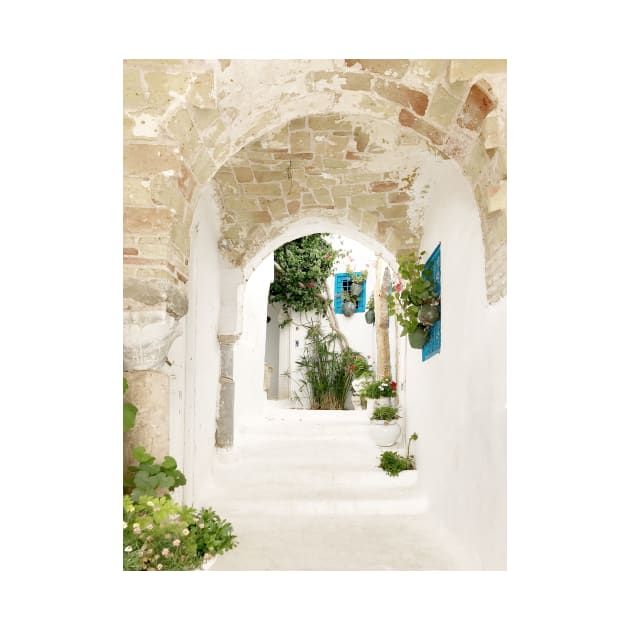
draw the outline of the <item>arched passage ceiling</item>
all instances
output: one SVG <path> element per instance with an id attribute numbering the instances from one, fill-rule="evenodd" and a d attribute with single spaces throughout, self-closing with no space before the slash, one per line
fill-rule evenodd
<path id="1" fill-rule="evenodd" d="M 422 234 L 422 218 L 411 188 L 422 169 L 423 159 L 439 159 L 418 133 L 400 124 L 364 116 L 331 114 L 298 118 L 243 148 L 218 171 L 214 178 L 223 208 L 221 245 L 226 255 L 237 265 L 248 259 L 265 242 L 276 235 L 296 217 L 327 216 L 341 221 L 348 220 L 364 232 L 376 238 L 394 253 L 419 248 Z"/>
<path id="2" fill-rule="evenodd" d="M 272 235 L 300 203 L 298 212 L 347 212 L 395 252 L 412 246 L 421 235 L 421 225 L 414 216 L 414 199 L 404 199 L 406 177 L 414 175 L 407 161 L 416 150 L 419 165 L 426 157 L 429 146 L 457 164 L 469 183 L 478 203 L 486 257 L 486 284 L 489 303 L 497 300 L 506 293 L 506 209 L 505 102 L 506 62 L 502 60 L 126 60 L 124 66 L 124 235 L 125 311 L 162 310 L 179 319 L 187 311 L 188 256 L 193 215 L 202 189 L 215 177 L 224 208 L 223 254 L 237 262 L 249 247 Z M 279 136 L 277 146 L 262 147 L 270 133 Z M 233 211 L 237 196 L 245 206 L 242 218 Z M 280 159 L 285 148 L 285 155 L 313 154 L 313 158 Z M 279 179 L 262 180 L 287 175 L 289 166 L 294 187 Z M 313 125 L 335 122 L 336 128 L 322 130 Z M 277 192 L 278 181 L 283 194 L 269 194 L 265 191 Z M 365 145 L 362 134 L 370 136 Z"/>

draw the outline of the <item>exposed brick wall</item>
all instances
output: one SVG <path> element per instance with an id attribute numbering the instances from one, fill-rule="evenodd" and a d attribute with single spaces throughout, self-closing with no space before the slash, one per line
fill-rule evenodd
<path id="1" fill-rule="evenodd" d="M 192 214 L 200 188 L 213 178 L 224 206 L 223 239 L 225 254 L 237 262 L 297 216 L 334 213 L 355 223 L 396 252 L 415 247 L 421 238 L 422 228 L 408 218 L 415 201 L 407 193 L 416 175 L 406 157 L 426 147 L 445 159 L 455 159 L 470 182 L 479 206 L 486 256 L 488 298 L 491 303 L 505 294 L 505 96 L 496 86 L 505 79 L 505 62 L 498 60 L 394 60 L 223 61 L 131 60 L 124 63 L 124 196 L 126 308 L 140 308 L 153 282 L 163 293 L 185 296 Z M 374 136 L 375 120 L 382 130 L 387 124 L 394 131 Z"/>

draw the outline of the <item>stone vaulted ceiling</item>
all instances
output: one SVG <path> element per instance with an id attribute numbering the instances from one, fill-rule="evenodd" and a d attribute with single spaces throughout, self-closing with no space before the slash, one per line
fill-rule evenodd
<path id="1" fill-rule="evenodd" d="M 293 120 L 287 125 L 246 146 L 220 169 L 214 177 L 223 207 L 222 224 L 223 245 L 228 255 L 236 261 L 247 255 L 248 249 L 276 236 L 293 217 L 325 215 L 350 221 L 363 231 L 371 232 L 376 228 L 378 238 L 392 251 L 417 249 L 422 235 L 421 220 L 410 204 L 413 198 L 412 185 L 421 165 L 419 158 L 428 146 L 418 134 L 399 124 L 360 116 L 316 115 Z"/>

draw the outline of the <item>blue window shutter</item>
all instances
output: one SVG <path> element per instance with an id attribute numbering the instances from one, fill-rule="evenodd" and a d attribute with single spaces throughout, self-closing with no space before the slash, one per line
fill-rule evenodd
<path id="1" fill-rule="evenodd" d="M 335 274 L 334 291 L 334 312 L 338 314 L 342 312 L 341 308 L 342 302 L 341 297 L 341 293 L 343 289 L 343 278 L 349 274 Z"/>
<path id="2" fill-rule="evenodd" d="M 441 318 L 431 327 L 429 337 L 422 350 L 422 361 L 426 361 L 431 357 L 440 352 L 441 346 Z M 441 244 L 438 244 L 434 251 L 428 259 L 425 268 L 431 270 L 431 277 L 434 283 L 438 296 L 441 296 Z"/>

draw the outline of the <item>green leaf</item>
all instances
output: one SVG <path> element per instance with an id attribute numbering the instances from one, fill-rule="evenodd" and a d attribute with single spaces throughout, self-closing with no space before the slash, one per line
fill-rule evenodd
<path id="1" fill-rule="evenodd" d="M 176 461 L 172 456 L 165 456 L 164 460 L 161 466 L 165 470 L 169 470 L 176 469 L 177 466 Z"/>
<path id="2" fill-rule="evenodd" d="M 123 431 L 127 431 L 134 427 L 137 412 L 137 408 L 133 404 L 125 402 L 123 405 Z"/>
<path id="3" fill-rule="evenodd" d="M 132 452 L 133 456 L 136 460 L 142 464 L 145 463 L 152 463 L 155 459 L 154 457 L 147 453 L 143 446 L 139 446 L 134 448 Z"/>

